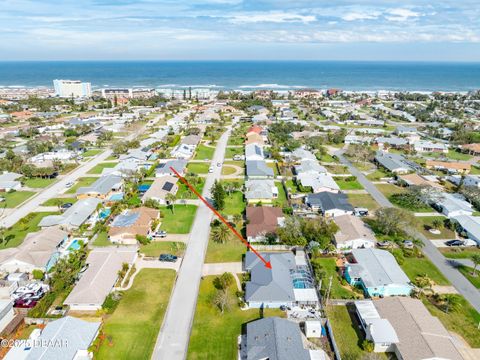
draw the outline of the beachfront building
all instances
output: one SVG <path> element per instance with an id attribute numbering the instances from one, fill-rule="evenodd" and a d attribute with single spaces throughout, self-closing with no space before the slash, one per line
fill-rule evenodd
<path id="1" fill-rule="evenodd" d="M 61 80 L 55 79 L 57 80 L 53 80 L 54 90 L 55 88 L 55 94 L 60 97 L 66 98 L 77 97 L 89 97 L 92 95 L 91 86 L 90 82 L 83 82 L 79 80 Z"/>

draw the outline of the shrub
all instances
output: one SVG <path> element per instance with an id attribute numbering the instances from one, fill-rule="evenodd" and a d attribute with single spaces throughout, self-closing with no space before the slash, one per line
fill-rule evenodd
<path id="1" fill-rule="evenodd" d="M 33 277 L 35 280 L 39 280 L 43 279 L 44 275 L 44 272 L 38 269 L 34 269 L 32 272 Z"/>
<path id="2" fill-rule="evenodd" d="M 364 339 L 361 344 L 362 349 L 367 352 L 373 352 L 374 350 L 374 343 L 366 339 Z"/>
<path id="3" fill-rule="evenodd" d="M 102 305 L 102 309 L 104 309 L 107 314 L 111 314 L 115 310 L 119 303 L 121 299 L 123 294 L 120 292 L 111 292 L 106 298 L 103 304 Z"/>
<path id="4" fill-rule="evenodd" d="M 143 235 L 137 234 L 135 237 L 138 242 L 143 245 L 145 245 L 149 244 L 151 240 L 147 238 L 147 237 Z"/>

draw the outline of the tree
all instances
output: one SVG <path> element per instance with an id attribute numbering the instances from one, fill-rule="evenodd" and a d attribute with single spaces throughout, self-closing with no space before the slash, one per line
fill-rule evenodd
<path id="1" fill-rule="evenodd" d="M 4 245 L 8 244 L 9 241 L 15 237 L 13 234 L 9 234 L 8 231 L 8 229 L 4 227 L 0 227 L 0 245 Z"/>
<path id="2" fill-rule="evenodd" d="M 56 198 L 57 199 L 53 199 L 52 201 L 55 207 L 56 206 L 60 212 L 61 208 L 61 205 L 62 207 L 63 203 L 62 199 Z M 101 205 L 100 203 L 99 205 Z"/>
<path id="3" fill-rule="evenodd" d="M 231 305 L 231 303 L 229 295 L 227 290 L 225 289 L 221 289 L 223 290 L 217 290 L 215 295 L 213 298 L 213 304 L 219 308 L 222 314 L 223 314 L 225 310 L 229 310 Z"/>
<path id="4" fill-rule="evenodd" d="M 211 189 L 211 192 L 214 203 L 214 207 L 218 210 L 223 210 L 225 206 L 225 203 L 226 193 L 222 184 L 216 180 L 215 181 Z"/>
<path id="5" fill-rule="evenodd" d="M 284 226 L 277 229 L 277 233 L 282 243 L 289 245 L 295 245 L 304 246 L 308 243 L 302 232 L 301 223 L 299 219 L 295 217 L 286 217 Z"/>
<path id="6" fill-rule="evenodd" d="M 432 227 L 435 229 L 440 229 L 442 228 L 444 223 L 443 222 L 442 220 L 438 219 L 434 219 L 432 222 Z"/>
<path id="7" fill-rule="evenodd" d="M 445 313 L 449 313 L 449 311 L 455 312 L 459 310 L 461 306 L 461 304 L 459 298 L 454 294 L 445 294 L 441 296 L 441 299 Z"/>
<path id="8" fill-rule="evenodd" d="M 215 226 L 212 230 L 212 240 L 217 243 L 223 244 L 230 240 L 232 234 L 230 230 L 226 225 L 222 223 L 221 225 Z"/>
<path id="9" fill-rule="evenodd" d="M 172 213 L 174 213 L 174 208 L 176 199 L 176 195 L 172 193 L 168 193 L 165 197 L 166 202 L 168 203 L 172 210 Z"/>
<path id="10" fill-rule="evenodd" d="M 412 229 L 416 227 L 417 220 L 412 213 L 406 210 L 397 208 L 389 207 L 384 207 L 379 209 L 375 213 L 376 218 L 375 220 L 375 224 L 379 232 L 385 235 L 395 235 L 393 236 L 403 235 L 407 233 L 407 229 Z"/>
<path id="11" fill-rule="evenodd" d="M 471 258 L 472 262 L 474 263 L 474 267 L 472 273 L 475 277 L 477 274 L 477 268 L 480 263 L 480 254 L 473 254 Z"/>
<path id="12" fill-rule="evenodd" d="M 227 290 L 233 283 L 235 281 L 233 275 L 230 273 L 226 272 L 221 275 L 222 276 L 216 277 L 213 281 L 214 287 L 220 290 Z"/>

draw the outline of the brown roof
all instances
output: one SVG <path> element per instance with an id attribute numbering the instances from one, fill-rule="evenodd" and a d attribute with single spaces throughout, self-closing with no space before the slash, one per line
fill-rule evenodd
<path id="1" fill-rule="evenodd" d="M 472 143 L 474 144 L 469 144 L 461 145 L 461 148 L 464 149 L 470 150 L 476 152 L 480 152 L 480 143 Z"/>
<path id="2" fill-rule="evenodd" d="M 415 173 L 411 173 L 413 174 L 401 175 L 398 177 L 405 182 L 410 186 L 419 186 L 426 185 L 438 188 L 442 188 L 443 187 L 439 184 L 432 181 L 430 181 Z"/>
<path id="3" fill-rule="evenodd" d="M 462 357 L 455 346 L 450 335 L 438 318 L 432 316 L 423 304 L 421 300 L 404 297 L 391 297 L 373 301 L 380 316 L 388 320 L 393 327 L 400 341 L 397 347 L 403 360 L 410 360 L 440 358 L 454 360 L 461 360 Z"/>
<path id="4" fill-rule="evenodd" d="M 470 170 L 471 168 L 471 164 L 464 162 L 451 162 L 441 161 L 427 160 L 426 162 L 426 166 L 429 167 L 441 167 L 449 169 L 462 170 Z"/>
<path id="5" fill-rule="evenodd" d="M 262 130 L 263 132 L 263 128 L 257 125 L 254 125 L 252 126 L 248 129 L 247 134 L 253 132 L 259 134 L 260 134 Z"/>
<path id="6" fill-rule="evenodd" d="M 349 214 L 340 216 L 334 218 L 335 223 L 339 226 L 339 231 L 334 235 L 336 244 L 345 244 L 347 241 L 359 239 L 364 239 L 374 241 L 376 240 L 375 236 L 372 230 L 366 226 L 362 220 L 355 216 Z"/>
<path id="7" fill-rule="evenodd" d="M 254 143 L 263 145 L 264 143 L 263 137 L 257 133 L 254 132 L 252 133 L 247 134 L 247 138 L 245 142 L 246 145 Z"/>
<path id="8" fill-rule="evenodd" d="M 254 237 L 260 234 L 264 234 L 269 233 L 275 231 L 278 225 L 278 218 L 284 217 L 283 213 L 281 209 L 276 207 L 258 206 L 260 207 L 247 207 L 246 212 L 246 217 L 248 222 L 246 231 L 247 233 L 247 237 L 251 236 Z"/>
<path id="9" fill-rule="evenodd" d="M 159 211 L 155 209 L 144 207 L 139 208 L 130 210 L 128 214 L 140 213 L 140 216 L 136 219 L 135 223 L 130 226 L 114 226 L 110 227 L 109 234 L 110 236 L 114 236 L 120 234 L 129 234 L 133 236 L 133 237 L 137 234 L 146 236 L 150 228 L 151 221 L 159 217 Z"/>
<path id="10" fill-rule="evenodd" d="M 178 183 L 178 178 L 170 175 L 166 175 L 159 178 L 156 178 L 150 187 L 145 193 L 142 199 L 145 200 L 151 198 L 156 198 L 165 200 L 166 195 L 170 193 L 175 195 L 178 190 L 177 181 Z"/>

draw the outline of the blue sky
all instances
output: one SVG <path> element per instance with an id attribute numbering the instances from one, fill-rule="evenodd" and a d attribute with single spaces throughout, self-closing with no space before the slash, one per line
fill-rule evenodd
<path id="1" fill-rule="evenodd" d="M 0 60 L 141 59 L 206 59 L 222 59 L 279 60 L 294 59 L 325 60 L 410 60 L 465 61 L 480 61 L 480 2 L 470 0 L 425 1 L 421 0 L 390 1 L 256 0 L 200 0 L 192 1 L 170 0 L 40 0 L 0 0 Z"/>

